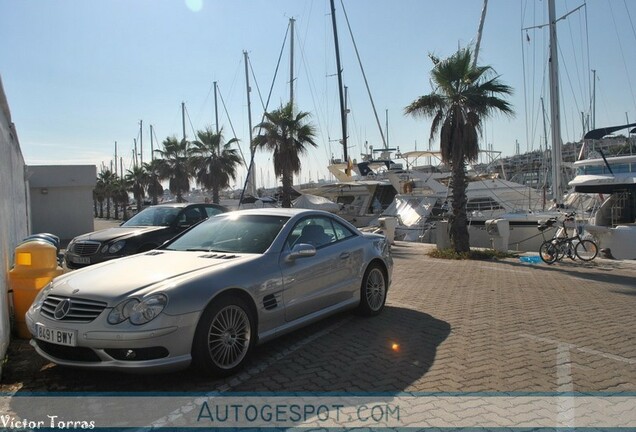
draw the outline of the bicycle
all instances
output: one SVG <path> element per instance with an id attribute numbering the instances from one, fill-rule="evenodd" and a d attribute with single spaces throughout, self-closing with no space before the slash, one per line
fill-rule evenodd
<path id="1" fill-rule="evenodd" d="M 567 223 L 574 221 L 575 212 L 565 214 L 564 220 L 552 239 L 544 241 L 539 248 L 539 256 L 546 264 L 552 264 L 566 256 L 573 260 L 577 257 L 583 261 L 591 261 L 598 255 L 598 246 L 594 241 L 580 237 L 579 230 L 575 228 L 575 236 L 569 236 L 567 230 Z M 549 228 L 554 226 L 559 220 L 555 217 L 549 219 L 544 223 L 539 225 L 538 229 L 542 232 Z"/>

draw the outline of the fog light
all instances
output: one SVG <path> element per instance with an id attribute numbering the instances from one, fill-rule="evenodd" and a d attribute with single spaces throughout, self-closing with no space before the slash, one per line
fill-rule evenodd
<path id="1" fill-rule="evenodd" d="M 125 353 L 125 358 L 128 360 L 132 360 L 136 358 L 136 354 L 134 350 L 127 350 L 126 355 Z"/>

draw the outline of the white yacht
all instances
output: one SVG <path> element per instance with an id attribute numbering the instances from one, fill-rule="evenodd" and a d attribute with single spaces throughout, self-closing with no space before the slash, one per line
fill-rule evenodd
<path id="1" fill-rule="evenodd" d="M 595 194 L 598 199 L 599 205 L 590 209 L 589 224 L 585 226 L 585 230 L 594 236 L 601 250 L 609 257 L 620 259 L 636 259 L 636 155 L 606 157 L 602 153 L 590 155 L 593 157 L 574 162 L 577 175 L 569 184 L 578 193 Z"/>

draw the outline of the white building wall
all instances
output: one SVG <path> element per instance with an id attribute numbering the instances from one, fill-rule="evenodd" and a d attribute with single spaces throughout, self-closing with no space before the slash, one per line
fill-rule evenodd
<path id="1" fill-rule="evenodd" d="M 93 215 L 93 201 L 92 194 L 96 181 L 96 167 L 92 165 L 60 165 L 56 166 L 28 166 L 31 213 L 31 229 L 33 233 L 51 233 L 59 237 L 65 242 L 77 236 L 94 230 Z"/>
<path id="2" fill-rule="evenodd" d="M 13 252 L 18 243 L 29 234 L 29 220 L 28 189 L 26 179 L 26 170 L 16 131 L 11 119 L 9 108 L 0 77 L 0 377 L 2 373 L 2 361 L 5 357 L 10 339 L 10 332 L 8 282 L 8 273 L 13 263 Z"/>

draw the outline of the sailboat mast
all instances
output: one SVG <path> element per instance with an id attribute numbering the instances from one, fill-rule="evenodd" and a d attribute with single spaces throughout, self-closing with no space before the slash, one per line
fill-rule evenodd
<path id="1" fill-rule="evenodd" d="M 246 82 L 246 90 L 247 106 L 248 120 L 249 138 L 250 160 L 248 168 L 246 183 L 249 193 L 253 196 L 257 196 L 255 176 L 255 170 L 256 168 L 254 162 L 255 149 L 252 144 L 253 140 L 252 120 L 251 109 L 251 97 L 250 99 L 251 88 L 249 78 L 249 60 L 247 51 L 244 51 L 245 76 Z M 244 198 L 241 194 L 241 200 Z"/>
<path id="2" fill-rule="evenodd" d="M 140 166 L 143 166 L 143 120 L 140 120 L 140 144 Z"/>
<path id="3" fill-rule="evenodd" d="M 185 143 L 186 138 L 185 121 L 185 102 L 182 102 L 182 138 Z"/>
<path id="4" fill-rule="evenodd" d="M 216 134 L 218 135 L 219 134 L 219 130 L 218 111 L 217 92 L 217 81 L 214 81 L 214 96 L 215 116 L 215 125 Z"/>
<path id="5" fill-rule="evenodd" d="M 290 23 L 290 84 L 290 103 L 292 107 L 293 112 L 294 94 L 294 29 L 295 19 L 291 17 L 289 21 Z"/>
<path id="6" fill-rule="evenodd" d="M 556 23 L 555 0 L 548 0 L 549 14 L 550 42 L 550 62 L 549 66 L 550 88 L 551 122 L 552 146 L 552 194 L 554 199 L 560 200 L 562 197 L 561 172 L 562 159 L 561 142 L 560 113 L 559 87 L 558 72 L 558 59 L 557 40 Z"/>
<path id="7" fill-rule="evenodd" d="M 335 50 L 338 84 L 340 104 L 340 110 L 342 130 L 343 157 L 345 162 L 348 161 L 347 146 L 347 137 L 346 114 L 342 76 L 342 70 L 341 65 L 337 30 L 334 0 L 330 0 L 331 9 L 332 25 L 333 29 Z"/>
<path id="8" fill-rule="evenodd" d="M 477 64 L 481 41 L 483 30 L 487 9 L 488 0 L 484 0 L 478 31 L 477 36 L 475 47 L 474 57 L 473 62 L 473 68 Z"/>

